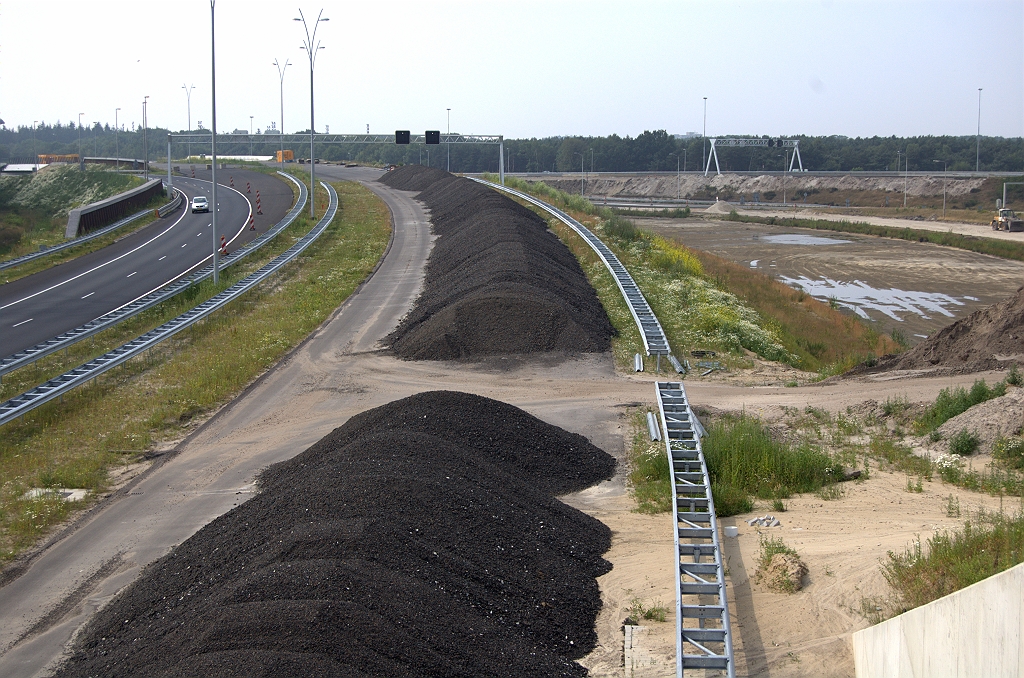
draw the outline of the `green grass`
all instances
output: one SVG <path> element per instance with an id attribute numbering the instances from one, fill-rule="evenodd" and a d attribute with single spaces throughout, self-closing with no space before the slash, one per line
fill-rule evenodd
<path id="1" fill-rule="evenodd" d="M 980 444 L 980 439 L 977 433 L 966 429 L 962 429 L 950 437 L 949 442 L 949 451 L 953 454 L 961 456 L 970 456 L 977 450 Z"/>
<path id="2" fill-rule="evenodd" d="M 962 530 L 940 533 L 928 540 L 927 554 L 922 548 L 919 540 L 901 554 L 890 552 L 882 567 L 883 573 L 894 594 L 892 614 L 898 614 L 930 602 L 978 582 L 1024 561 L 1024 511 L 1012 517 L 1001 513 L 989 514 L 982 512 L 966 523 Z M 959 501 L 955 510 L 959 514 Z"/>
<path id="3" fill-rule="evenodd" d="M 787 498 L 793 494 L 818 491 L 841 480 L 843 470 L 840 464 L 817 446 L 804 442 L 794 445 L 774 438 L 762 422 L 748 415 L 723 417 L 709 426 L 707 435 L 702 441 L 717 513 L 720 517 L 748 511 L 750 496 L 770 500 Z"/>
<path id="4" fill-rule="evenodd" d="M 936 429 L 950 419 L 964 412 L 975 405 L 1005 394 L 1006 390 L 1006 382 L 1000 382 L 990 388 L 983 379 L 975 381 L 970 390 L 960 387 L 942 389 L 936 400 L 915 422 L 915 431 L 922 435 Z"/>
<path id="5" fill-rule="evenodd" d="M 637 512 L 652 514 L 671 511 L 671 496 L 670 471 L 667 453 L 663 443 L 650 441 L 646 423 L 646 410 L 637 409 L 631 416 L 632 439 L 628 456 L 629 464 L 628 481 L 630 489 L 637 503 Z"/>
<path id="6" fill-rule="evenodd" d="M 300 257 L 259 288 L 145 355 L 66 395 L 63 402 L 50 402 L 17 421 L 5 425 L 0 442 L 0 564 L 36 541 L 67 515 L 71 507 L 52 499 L 25 500 L 20 497 L 32 486 L 84 487 L 100 493 L 106 486 L 109 467 L 139 459 L 140 454 L 158 443 L 183 437 L 195 426 L 193 422 L 227 402 L 307 336 L 345 299 L 375 266 L 388 242 L 391 224 L 385 204 L 355 183 L 338 183 L 341 208 L 331 227 Z M 278 237 L 273 247 L 285 249 L 312 226 L 304 216 Z M 224 277 L 219 289 L 207 284 L 196 291 L 191 305 L 231 284 L 243 271 Z M 318 191 L 318 213 L 322 215 L 326 202 L 325 191 Z"/>
<path id="7" fill-rule="evenodd" d="M 1024 243 L 958 234 L 950 231 L 935 231 L 868 224 L 860 222 L 835 221 L 812 219 L 746 216 L 733 212 L 725 218 L 733 221 L 842 232 L 877 236 L 919 242 L 926 242 L 1014 260 L 1024 261 Z"/>

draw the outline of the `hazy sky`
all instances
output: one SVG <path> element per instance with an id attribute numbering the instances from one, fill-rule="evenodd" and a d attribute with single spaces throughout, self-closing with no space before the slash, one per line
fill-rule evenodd
<path id="1" fill-rule="evenodd" d="M 305 3 L 218 0 L 216 8 L 218 130 L 260 128 L 279 121 L 279 79 L 273 60 L 291 60 L 284 79 L 285 131 L 309 128 L 309 62 L 300 45 L 306 33 L 295 18 L 300 7 L 311 22 L 324 7 L 317 35 L 324 47 L 316 62 L 317 131 L 346 132 L 447 129 L 446 108 L 451 108 L 451 131 L 523 137 L 562 135 L 636 135 L 648 129 L 701 133 L 706 95 L 708 136 L 731 134 L 974 135 L 978 124 L 978 87 L 982 88 L 981 131 L 984 135 L 1022 136 L 1024 126 L 1024 1 L 828 0 L 523 1 L 360 0 Z M 135 1 L 7 0 L 0 2 L 0 116 L 8 126 L 74 120 L 112 122 L 141 123 L 142 97 L 149 95 L 149 123 L 178 130 L 188 127 L 184 84 L 192 84 L 191 121 L 211 126 L 210 7 L 208 0 Z"/>

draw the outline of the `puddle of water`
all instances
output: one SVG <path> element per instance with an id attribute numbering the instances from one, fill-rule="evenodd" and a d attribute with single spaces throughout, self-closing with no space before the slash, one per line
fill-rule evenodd
<path id="1" fill-rule="evenodd" d="M 847 244 L 853 242 L 849 240 L 810 235 L 798 234 L 778 234 L 762 236 L 760 239 L 774 244 L 793 245 L 808 245 L 812 246 L 821 245 L 826 245 Z"/>
<path id="2" fill-rule="evenodd" d="M 837 304 L 854 312 L 864 319 L 873 320 L 867 311 L 875 310 L 898 322 L 903 322 L 903 318 L 897 314 L 915 314 L 926 320 L 931 320 L 929 313 L 937 313 L 950 318 L 955 317 L 946 308 L 964 306 L 964 302 L 945 294 L 901 290 L 896 288 L 876 289 L 860 281 L 842 282 L 826 278 L 812 280 L 806 277 L 792 278 L 779 276 L 786 285 L 802 290 L 818 300 L 828 301 L 835 299 Z"/>

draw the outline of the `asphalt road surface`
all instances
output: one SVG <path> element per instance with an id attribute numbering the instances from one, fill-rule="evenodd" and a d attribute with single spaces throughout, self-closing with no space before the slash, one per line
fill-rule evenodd
<path id="1" fill-rule="evenodd" d="M 166 457 L 139 480 L 111 497 L 58 537 L 17 576 L 0 588 L 0 675 L 10 678 L 42 674 L 59 657 L 73 632 L 89 619 L 96 609 L 136 577 L 142 567 L 160 557 L 210 521 L 244 500 L 252 492 L 255 475 L 268 465 L 292 456 L 313 441 L 299 441 L 267 451 L 258 451 L 257 445 L 223 451 L 188 444 L 206 428 L 202 427 L 177 448 L 182 452 Z M 258 382 L 272 378 L 287 382 L 304 379 L 303 367 L 329 353 L 370 351 L 407 313 L 419 291 L 431 241 L 428 218 L 411 193 L 395 191 L 375 180 L 381 172 L 363 168 L 321 167 L 316 172 L 321 178 L 362 180 L 388 203 L 395 227 L 391 246 L 377 271 L 303 347 Z M 276 406 L 266 398 L 242 396 L 215 417 L 218 426 L 241 426 Z"/>
<path id="2" fill-rule="evenodd" d="M 102 249 L 21 279 L 0 286 L 0 355 L 6 356 L 52 338 L 123 306 L 207 264 L 213 253 L 212 213 L 192 213 L 187 207 L 170 214 Z M 280 179 L 251 171 L 223 170 L 217 182 L 227 184 L 234 175 L 236 188 L 222 186 L 218 193 L 218 230 L 228 242 L 229 252 L 249 241 L 283 217 L 292 204 L 292 190 Z M 177 177 L 173 182 L 188 198 L 211 193 L 210 172 L 202 171 L 194 178 Z M 250 213 L 255 211 L 253 199 L 257 188 L 261 191 L 262 212 L 255 232 L 248 228 Z M 246 195 L 246 181 L 251 183 L 253 192 Z"/>

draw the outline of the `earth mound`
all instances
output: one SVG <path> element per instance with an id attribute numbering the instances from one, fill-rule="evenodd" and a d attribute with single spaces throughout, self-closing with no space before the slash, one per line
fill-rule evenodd
<path id="1" fill-rule="evenodd" d="M 905 353 L 898 355 L 884 357 L 872 371 L 891 370 L 912 370 L 942 368 L 961 373 L 1007 368 L 1014 362 L 1024 363 L 1024 287 L 1020 287 L 1013 296 L 976 312 L 951 324 Z"/>
<path id="2" fill-rule="evenodd" d="M 602 602 L 595 578 L 611 569 L 601 556 L 611 545 L 608 527 L 552 497 L 612 476 L 615 461 L 584 438 L 545 423 L 510 405 L 464 393 L 434 392 L 413 396 L 360 414 L 294 458 L 270 467 L 260 476 L 258 495 L 215 520 L 154 564 L 95 616 L 79 637 L 59 676 L 119 675 L 358 676 L 583 676 L 587 671 L 575 662 L 596 644 L 594 623 Z"/>
<path id="3" fill-rule="evenodd" d="M 388 173 L 380 180 L 396 189 L 421 191 L 417 197 L 430 208 L 433 231 L 438 237 L 428 261 L 423 290 L 413 309 L 384 342 L 403 359 L 426 360 L 470 359 L 490 355 L 547 352 L 581 353 L 609 351 L 613 328 L 592 287 L 572 253 L 547 228 L 547 223 L 532 211 L 478 183 L 439 170 L 408 165 Z"/>

